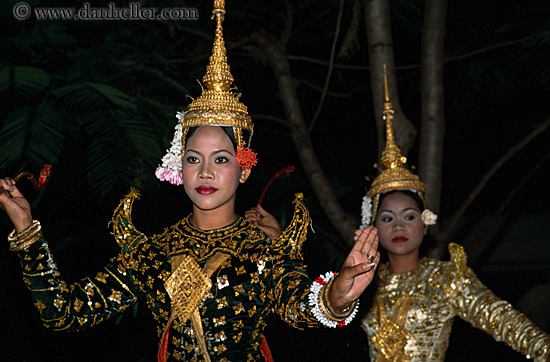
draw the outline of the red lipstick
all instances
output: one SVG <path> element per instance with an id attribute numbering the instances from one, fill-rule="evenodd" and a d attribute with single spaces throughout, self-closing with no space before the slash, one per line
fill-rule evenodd
<path id="1" fill-rule="evenodd" d="M 408 240 L 409 239 L 403 236 L 398 236 L 394 238 L 393 237 L 392 242 L 394 242 L 399 243 L 404 242 Z"/>
<path id="2" fill-rule="evenodd" d="M 196 188 L 196 190 L 199 194 L 204 195 L 208 195 L 216 192 L 217 190 L 217 189 L 211 186 L 207 186 L 203 185 Z"/>

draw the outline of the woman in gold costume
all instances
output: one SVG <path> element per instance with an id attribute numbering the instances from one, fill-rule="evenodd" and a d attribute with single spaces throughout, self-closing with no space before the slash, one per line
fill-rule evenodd
<path id="1" fill-rule="evenodd" d="M 362 215 L 362 226 L 373 225 L 377 227 L 380 243 L 387 253 L 389 261 L 379 267 L 375 280 L 377 287 L 372 308 L 360 324 L 368 336 L 371 361 L 381 362 L 386 361 L 413 362 L 444 361 L 454 316 L 458 316 L 524 355 L 537 361 L 550 361 L 550 338 L 521 313 L 492 293 L 467 265 L 467 257 L 462 247 L 453 243 L 448 246 L 451 257 L 450 261 L 441 261 L 419 256 L 419 249 L 429 225 L 434 225 L 438 217 L 427 208 L 424 197 L 425 186 L 416 175 L 403 167 L 406 161 L 395 143 L 392 120 L 393 112 L 386 90 L 386 100 L 384 108 L 387 141 L 381 160 L 382 171 L 375 179 L 363 200 Z"/>
<path id="2" fill-rule="evenodd" d="M 193 204 L 193 213 L 158 235 L 147 237 L 135 227 L 130 216 L 134 202 L 140 194 L 134 189 L 121 201 L 112 218 L 113 233 L 121 252 L 95 275 L 70 285 L 65 282 L 56 266 L 38 221 L 33 220 L 29 204 L 10 178 L 0 179 L 0 207 L 8 214 L 15 228 L 8 238 L 10 250 L 18 253 L 25 283 L 46 327 L 60 331 L 79 331 L 96 325 L 123 312 L 139 300 L 144 300 L 155 321 L 159 338 L 158 361 L 258 361 L 270 358 L 263 336 L 268 314 L 275 311 L 284 321 L 297 328 L 313 326 L 341 327 L 347 325 L 357 313 L 359 297 L 372 280 L 379 257 L 377 250 L 378 238 L 370 227 L 360 235 L 338 274 L 331 271 L 312 281 L 307 275 L 301 251 L 310 223 L 309 213 L 300 194 L 296 195 L 294 216 L 289 226 L 275 239 L 235 213 L 235 201 L 238 185 L 245 182 L 257 160 L 250 146 L 253 125 L 246 108 L 230 90 L 233 82 L 227 63 L 222 32 L 222 22 L 225 12 L 224 0 L 215 0 L 213 15 L 217 24 L 212 56 L 203 80 L 203 93 L 190 104 L 186 112 L 177 114 L 178 121 L 172 146 L 156 173 L 159 179 L 182 185 Z"/>

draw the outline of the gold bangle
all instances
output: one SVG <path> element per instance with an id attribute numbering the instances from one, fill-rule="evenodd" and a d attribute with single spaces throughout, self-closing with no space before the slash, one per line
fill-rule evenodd
<path id="1" fill-rule="evenodd" d="M 341 320 L 335 318 L 328 310 L 326 306 L 326 302 L 324 296 L 324 291 L 322 291 L 326 288 L 327 284 L 321 288 L 321 289 L 318 296 L 318 302 L 319 308 L 324 317 L 331 321 L 340 322 Z"/>
<path id="2" fill-rule="evenodd" d="M 324 300 L 324 305 L 334 320 L 342 321 L 349 317 L 352 313 L 358 303 L 358 299 L 352 302 L 353 303 L 341 311 L 336 311 L 331 304 L 328 294 L 332 286 L 332 284 L 335 278 L 332 278 L 323 288 L 321 291 L 322 297 Z"/>
<path id="3" fill-rule="evenodd" d="M 40 222 L 36 220 L 33 220 L 32 224 L 28 227 L 23 230 L 19 233 L 15 233 L 15 229 L 9 234 L 8 239 L 10 246 L 9 250 L 16 252 L 21 251 L 26 249 L 33 244 L 42 237 L 41 226 Z"/>
<path id="4" fill-rule="evenodd" d="M 14 242 L 23 238 L 24 238 L 30 234 L 33 234 L 42 229 L 39 221 L 37 220 L 33 220 L 31 224 L 26 228 L 20 232 L 18 233 L 17 234 L 15 227 L 12 231 L 8 236 L 8 241 L 10 242 Z"/>
<path id="5" fill-rule="evenodd" d="M 31 236 L 24 240 L 19 242 L 20 243 L 10 243 L 10 247 L 9 250 L 13 252 L 17 252 L 25 250 L 37 241 L 43 236 L 41 231 L 39 231 L 39 232 L 32 236 Z"/>
<path id="6" fill-rule="evenodd" d="M 18 241 L 17 240 L 17 233 L 15 227 L 10 234 L 9 234 L 7 239 L 10 243 Z"/>
<path id="7" fill-rule="evenodd" d="M 33 220 L 31 225 L 26 228 L 19 233 L 17 234 L 17 238 L 20 240 L 41 230 L 41 226 L 39 221 L 35 220 Z"/>

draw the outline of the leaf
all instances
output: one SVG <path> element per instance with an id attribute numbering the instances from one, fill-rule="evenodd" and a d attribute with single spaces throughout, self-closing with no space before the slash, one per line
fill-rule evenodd
<path id="1" fill-rule="evenodd" d="M 30 99 L 37 97 L 49 87 L 51 82 L 50 76 L 46 72 L 39 68 L 27 66 L 18 66 L 14 67 L 4 67 L 0 72 L 0 98 L 6 98 L 11 91 L 15 92 L 18 95 Z"/>
<path id="2" fill-rule="evenodd" d="M 72 46 L 77 44 L 77 40 L 71 35 L 67 34 L 68 28 L 61 22 L 49 22 L 45 25 L 37 28 L 40 32 L 43 37 L 49 45 L 57 46 L 62 48 Z M 42 24 L 40 21 L 38 24 Z"/>
<path id="3" fill-rule="evenodd" d="M 53 109 L 53 100 L 45 100 L 35 108 L 29 105 L 17 109 L 9 113 L 0 134 L 0 164 L 29 163 L 37 167 L 41 167 L 45 163 L 55 163 L 57 160 L 63 148 L 63 143 L 62 125 L 60 121 L 58 113 Z"/>
<path id="4" fill-rule="evenodd" d="M 108 195 L 120 185 L 130 185 L 133 179 L 133 167 L 134 159 L 132 150 L 128 147 L 128 143 L 126 139 L 120 131 L 116 119 L 107 117 L 101 112 L 90 112 L 83 118 L 84 128 L 90 139 L 87 149 L 88 161 L 87 160 L 88 181 L 93 193 L 102 198 Z"/>
<path id="5" fill-rule="evenodd" d="M 27 125 L 32 111 L 32 106 L 24 106 L 9 113 L 7 119 L 4 121 L 3 126 L 0 130 L 0 165 L 12 164 L 23 159 L 23 153 L 25 141 L 28 135 L 28 129 Z"/>
<path id="6" fill-rule="evenodd" d="M 86 82 L 64 86 L 56 90 L 54 94 L 63 104 L 73 111 L 79 112 L 85 112 L 93 110 L 107 112 L 111 111 L 114 107 L 130 113 L 134 113 L 136 108 L 132 98 L 124 92 L 105 84 Z"/>
<path id="7" fill-rule="evenodd" d="M 136 155 L 141 158 L 148 160 L 152 160 L 156 163 L 162 156 L 160 147 L 156 139 L 155 134 L 147 122 L 139 118 L 132 118 L 121 112 L 117 112 L 117 117 L 120 123 L 119 124 L 125 135 L 129 141 Z"/>
<path id="8" fill-rule="evenodd" d="M 117 78 L 123 79 L 128 83 L 130 79 L 130 85 L 133 87 L 146 88 L 141 86 L 147 83 L 151 93 L 171 93 L 175 92 L 178 94 L 184 95 L 191 94 L 189 88 L 183 85 L 184 83 L 178 80 L 177 81 L 157 69 L 140 65 L 136 65 L 122 71 L 117 76 Z"/>
<path id="9" fill-rule="evenodd" d="M 36 113 L 31 122 L 30 133 L 30 137 L 26 152 L 28 160 L 40 168 L 45 162 L 51 164 L 55 163 L 63 150 L 64 143 L 63 124 L 57 112 L 54 107 L 54 99 L 44 99 L 36 111 Z"/>

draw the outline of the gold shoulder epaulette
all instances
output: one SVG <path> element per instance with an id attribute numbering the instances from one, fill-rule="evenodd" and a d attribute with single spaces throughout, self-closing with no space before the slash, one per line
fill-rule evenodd
<path id="1" fill-rule="evenodd" d="M 113 234 L 117 242 L 122 249 L 122 255 L 131 255 L 139 243 L 148 239 L 145 235 L 137 230 L 132 222 L 131 214 L 134 200 L 140 198 L 140 194 L 138 190 L 132 188 L 130 192 L 121 201 L 116 209 L 115 209 L 112 220 Z"/>
<path id="2" fill-rule="evenodd" d="M 273 247 L 282 253 L 297 257 L 302 258 L 301 252 L 303 243 L 307 236 L 307 232 L 311 221 L 309 212 L 303 200 L 303 193 L 297 193 L 293 202 L 295 208 L 293 217 L 289 225 L 277 239 L 273 240 Z"/>
<path id="3" fill-rule="evenodd" d="M 449 243 L 448 248 L 449 252 L 451 256 L 451 260 L 450 261 L 453 267 L 456 276 L 460 275 L 466 270 L 467 266 L 467 256 L 464 250 L 463 246 L 455 243 Z"/>

